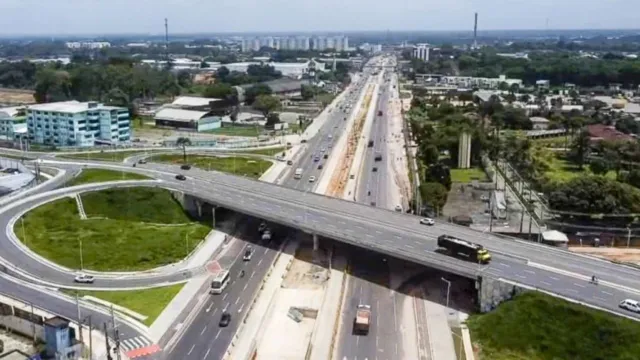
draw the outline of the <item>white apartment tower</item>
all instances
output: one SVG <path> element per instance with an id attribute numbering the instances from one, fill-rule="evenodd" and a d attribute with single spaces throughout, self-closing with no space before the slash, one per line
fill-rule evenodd
<path id="1" fill-rule="evenodd" d="M 416 58 L 420 59 L 428 63 L 429 59 L 430 45 L 428 44 L 418 44 L 414 46 L 413 51 L 413 57 Z"/>

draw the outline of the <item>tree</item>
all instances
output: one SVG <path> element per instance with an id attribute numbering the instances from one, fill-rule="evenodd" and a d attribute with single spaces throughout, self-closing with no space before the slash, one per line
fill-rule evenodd
<path id="1" fill-rule="evenodd" d="M 244 101 L 247 105 L 251 105 L 256 100 L 257 96 L 262 95 L 272 95 L 272 89 L 268 85 L 262 84 L 256 84 L 246 90 L 244 95 L 245 97 Z"/>
<path id="2" fill-rule="evenodd" d="M 280 100 L 274 96 L 268 95 L 259 95 L 253 104 L 253 108 L 262 112 L 262 113 L 266 118 L 273 111 L 277 110 L 280 106 Z"/>
<path id="3" fill-rule="evenodd" d="M 207 62 L 203 61 L 201 61 L 200 68 L 210 68 L 210 66 Z"/>
<path id="4" fill-rule="evenodd" d="M 316 95 L 317 91 L 315 87 L 311 85 L 302 85 L 301 88 L 301 97 L 305 100 L 309 100 L 311 99 Z"/>
<path id="5" fill-rule="evenodd" d="M 265 128 L 273 129 L 275 125 L 281 122 L 278 114 L 276 113 L 269 113 L 266 120 Z"/>
<path id="6" fill-rule="evenodd" d="M 589 155 L 590 151 L 590 137 L 589 132 L 585 130 L 580 133 L 574 140 L 572 144 L 570 149 L 569 158 L 581 169 L 582 169 Z"/>
<path id="7" fill-rule="evenodd" d="M 442 184 L 447 189 L 451 189 L 451 180 L 450 171 L 449 167 L 441 163 L 437 163 L 432 165 L 427 169 L 426 168 L 425 179 L 426 182 L 436 182 Z"/>
<path id="8" fill-rule="evenodd" d="M 225 99 L 231 95 L 235 93 L 235 89 L 229 85 L 225 83 L 216 83 L 209 85 L 204 89 L 203 94 L 204 97 L 221 99 Z"/>
<path id="9" fill-rule="evenodd" d="M 467 102 L 472 102 L 473 100 L 473 94 L 470 92 L 463 92 L 458 95 L 458 100 L 462 102 L 463 103 L 463 107 Z"/>
<path id="10" fill-rule="evenodd" d="M 592 172 L 597 175 L 603 175 L 607 173 L 611 168 L 610 163 L 603 159 L 595 159 L 590 162 L 589 167 Z"/>
<path id="11" fill-rule="evenodd" d="M 420 185 L 420 191 L 421 197 L 425 203 L 429 204 L 436 212 L 437 217 L 446 203 L 448 195 L 448 191 L 445 186 L 438 182 L 427 182 Z"/>
<path id="12" fill-rule="evenodd" d="M 179 137 L 178 139 L 177 137 L 176 144 L 178 146 L 182 146 L 183 150 L 183 163 L 185 163 L 185 165 L 187 161 L 186 158 L 186 146 L 190 146 L 191 144 L 191 140 L 187 137 Z"/>

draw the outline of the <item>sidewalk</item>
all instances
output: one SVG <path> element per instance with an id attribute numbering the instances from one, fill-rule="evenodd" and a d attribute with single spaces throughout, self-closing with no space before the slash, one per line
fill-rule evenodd
<path id="1" fill-rule="evenodd" d="M 288 266 L 293 259 L 298 243 L 292 240 L 276 259 L 271 269 L 267 274 L 259 291 L 255 296 L 251 305 L 236 334 L 224 359 L 243 360 L 248 360 L 252 359 L 256 351 L 256 347 L 262 336 L 263 324 L 264 320 L 269 317 L 275 294 L 280 288 L 282 281 L 288 270 Z"/>
<path id="2" fill-rule="evenodd" d="M 318 312 L 318 315 L 311 340 L 310 347 L 312 351 L 309 360 L 324 360 L 329 359 L 333 351 L 333 340 L 338 328 L 337 326 L 340 314 L 341 300 L 343 296 L 345 281 L 345 272 L 347 260 L 343 257 L 337 256 L 333 264 L 322 304 Z"/>
<path id="3" fill-rule="evenodd" d="M 192 253 L 187 259 L 187 264 L 185 265 L 185 269 L 191 269 L 202 266 L 205 266 L 207 261 L 218 251 L 224 242 L 228 235 L 227 234 L 216 230 L 211 230 L 205 239 Z"/>
<path id="4" fill-rule="evenodd" d="M 429 301 L 424 300 L 424 304 L 426 312 L 426 324 L 429 336 L 429 342 L 431 346 L 431 351 L 432 359 L 437 360 L 456 360 L 456 354 L 451 330 L 448 319 L 448 313 L 449 311 L 445 306 Z"/>

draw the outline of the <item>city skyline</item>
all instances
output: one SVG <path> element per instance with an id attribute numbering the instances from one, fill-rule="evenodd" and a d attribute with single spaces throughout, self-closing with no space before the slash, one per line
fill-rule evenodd
<path id="1" fill-rule="evenodd" d="M 243 0 L 232 3 L 208 4 L 200 0 L 177 1 L 173 0 L 157 1 L 144 0 L 136 2 L 117 0 L 106 3 L 76 0 L 41 2 L 34 0 L 4 0 L 0 5 L 0 22 L 5 36 L 68 35 L 157 34 L 163 32 L 163 18 L 170 17 L 170 32 L 176 34 L 187 33 L 320 32 L 330 30 L 334 32 L 371 31 L 472 31 L 474 11 L 480 12 L 479 31 L 489 30 L 596 29 L 632 29 L 637 26 L 634 14 L 640 10 L 640 3 L 634 4 L 620 0 L 604 1 L 585 1 L 569 0 L 559 3 L 548 0 L 542 0 L 535 3 L 504 4 L 495 0 L 455 0 L 445 3 L 405 0 L 403 4 L 374 3 L 357 0 L 347 3 L 339 2 L 335 0 L 292 3 L 279 0 L 266 4 L 258 4 Z M 101 16 L 77 17 L 78 13 L 93 13 Z M 33 26 L 25 27 L 24 23 L 32 19 Z M 501 11 L 483 11 L 498 7 Z M 229 14 L 240 14 L 243 16 L 229 16 Z"/>

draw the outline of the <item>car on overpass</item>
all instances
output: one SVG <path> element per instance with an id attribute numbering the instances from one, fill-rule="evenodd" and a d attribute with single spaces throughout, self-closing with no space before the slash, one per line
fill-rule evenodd
<path id="1" fill-rule="evenodd" d="M 243 261 L 250 261 L 252 257 L 253 253 L 254 252 L 250 249 L 247 249 L 244 254 L 243 259 Z"/>
<path id="2" fill-rule="evenodd" d="M 187 179 L 186 178 L 184 175 L 180 174 L 179 174 L 174 177 L 178 180 L 179 180 L 183 181 Z"/>
<path id="3" fill-rule="evenodd" d="M 435 223 L 434 219 L 430 218 L 423 218 L 420 220 L 420 224 L 432 226 L 433 225 L 435 225 Z"/>
<path id="4" fill-rule="evenodd" d="M 191 169 L 191 165 L 187 164 L 182 164 L 180 168 L 183 170 L 189 170 Z"/>
<path id="5" fill-rule="evenodd" d="M 74 279 L 75 282 L 77 283 L 81 283 L 90 284 L 94 282 L 94 278 L 93 276 L 82 273 L 80 274 L 78 274 Z"/>

